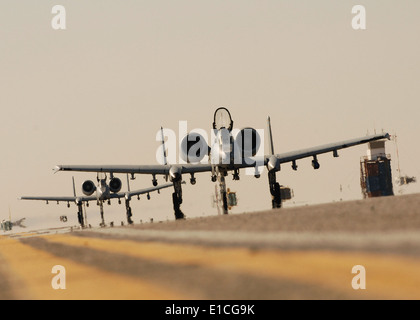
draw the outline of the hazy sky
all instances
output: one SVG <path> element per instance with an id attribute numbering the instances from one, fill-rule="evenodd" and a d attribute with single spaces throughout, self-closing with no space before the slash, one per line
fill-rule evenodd
<path id="1" fill-rule="evenodd" d="M 401 171 L 420 178 L 418 160 L 420 152 L 414 140 L 419 134 L 420 78 L 419 1 L 338 1 L 224 0 L 74 1 L 57 1 L 3 0 L 0 4 L 0 61 L 1 151 L 0 218 L 7 218 L 9 205 L 15 218 L 26 216 L 34 221 L 47 221 L 59 225 L 59 215 L 67 214 L 71 223 L 76 223 L 76 208 L 67 209 L 64 203 L 60 205 L 18 201 L 21 195 L 72 195 L 71 174 L 51 172 L 55 164 L 156 164 L 155 154 L 159 144 L 155 139 L 158 129 L 162 126 L 178 131 L 178 121 L 187 120 L 189 129 L 200 128 L 210 130 L 214 110 L 221 105 L 229 108 L 237 128 L 249 126 L 264 130 L 267 116 L 271 116 L 275 148 L 277 153 L 353 138 L 384 129 L 392 134 L 397 132 Z M 314 203 L 361 198 L 359 162 L 367 147 L 361 146 L 341 151 L 337 160 L 330 154 L 319 156 L 321 170 L 313 171 L 310 159 L 298 161 L 299 170 L 294 172 L 287 163 L 277 175 L 278 181 L 294 190 L 296 204 Z M 228 187 L 238 192 L 239 206 L 233 212 L 253 211 L 272 207 L 266 173 L 259 180 L 243 175 L 238 183 L 228 179 Z M 218 213 L 209 200 L 214 189 L 209 173 L 197 174 L 197 185 L 185 185 L 183 211 L 191 217 Z M 171 188 L 149 200 L 133 201 L 134 221 L 173 218 Z M 51 8 L 58 3 L 66 8 L 66 30 L 53 30 Z M 352 7 L 357 4 L 365 5 L 367 30 L 352 29 Z M 125 206 L 104 207 L 107 220 L 125 220 Z M 151 186 L 151 177 L 144 175 L 132 182 L 131 189 Z M 392 166 L 396 177 L 397 160 L 394 143 L 389 142 L 386 149 L 392 156 Z M 94 174 L 75 173 L 78 194 L 83 180 L 96 178 Z M 94 204 L 88 208 L 89 222 L 96 224 L 99 208 Z M 406 193 L 419 192 L 420 186 L 416 184 L 403 189 Z"/>

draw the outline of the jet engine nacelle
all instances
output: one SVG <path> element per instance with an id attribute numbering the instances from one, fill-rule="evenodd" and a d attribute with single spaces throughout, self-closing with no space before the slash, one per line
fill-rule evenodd
<path id="1" fill-rule="evenodd" d="M 240 130 L 236 137 L 236 143 L 241 153 L 242 157 L 242 158 L 247 157 L 255 156 L 257 153 L 259 149 L 261 144 L 261 140 L 260 136 L 257 131 L 253 128 L 247 127 L 249 128 L 244 128 Z"/>
<path id="2" fill-rule="evenodd" d="M 186 135 L 181 142 L 180 149 L 180 155 L 181 159 L 188 163 L 198 163 L 202 161 L 204 157 L 210 153 L 210 149 L 206 141 L 203 136 L 198 133 L 193 132 Z"/>
<path id="3" fill-rule="evenodd" d="M 96 190 L 96 188 L 95 183 L 90 180 L 86 180 L 82 185 L 82 191 L 85 195 L 89 196 L 93 194 Z"/>
<path id="4" fill-rule="evenodd" d="M 110 191 L 113 193 L 118 193 L 121 189 L 122 187 L 122 183 L 120 179 L 115 177 L 111 179 L 109 185 Z"/>

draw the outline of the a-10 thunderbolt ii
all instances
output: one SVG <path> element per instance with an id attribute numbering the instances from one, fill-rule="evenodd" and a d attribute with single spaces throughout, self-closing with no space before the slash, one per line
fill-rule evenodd
<path id="1" fill-rule="evenodd" d="M 174 191 L 172 195 L 175 215 L 175 219 L 183 219 L 184 215 L 180 208 L 182 201 L 182 188 L 181 183 L 183 174 L 190 174 L 190 184 L 196 184 L 195 173 L 210 172 L 212 181 L 219 181 L 223 205 L 223 213 L 228 213 L 225 177 L 229 171 L 233 171 L 233 180 L 239 180 L 239 169 L 255 167 L 255 177 L 260 178 L 258 166 L 265 166 L 268 171 L 269 188 L 272 198 L 272 208 L 281 208 L 281 201 L 280 185 L 276 180 L 276 174 L 284 163 L 291 163 L 293 170 L 298 170 L 296 161 L 307 157 L 312 158 L 312 167 L 319 170 L 320 166 L 317 155 L 331 152 L 334 157 L 338 157 L 338 150 L 382 139 L 389 139 L 390 135 L 386 133 L 371 135 L 285 153 L 275 154 L 270 119 L 267 119 L 268 143 L 268 154 L 258 155 L 260 139 L 258 131 L 253 128 L 247 128 L 240 130 L 233 130 L 233 121 L 229 112 L 225 107 L 220 107 L 215 111 L 214 116 L 211 147 L 207 145 L 206 139 L 198 133 L 189 133 L 183 139 L 180 145 L 181 156 L 187 162 L 183 164 L 168 164 L 165 159 L 164 164 L 148 165 L 57 165 L 55 171 L 107 172 L 112 174 L 117 173 L 138 174 L 151 174 L 153 178 L 153 185 L 157 185 L 156 175 L 162 175 L 170 179 L 174 187 Z M 204 158 L 208 156 L 208 163 L 202 163 Z M 238 133 L 234 136 L 234 131 Z"/>
<path id="2" fill-rule="evenodd" d="M 19 199 L 24 200 L 43 200 L 48 204 L 49 201 L 63 202 L 67 202 L 67 206 L 70 207 L 70 203 L 75 203 L 78 208 L 78 220 L 81 227 L 85 227 L 85 224 L 83 214 L 83 201 L 89 206 L 89 201 L 96 201 L 100 207 L 101 221 L 101 226 L 105 226 L 103 205 L 106 200 L 109 204 L 111 199 L 118 199 L 119 203 L 121 203 L 121 199 L 125 199 L 127 223 L 132 225 L 132 211 L 129 203 L 134 195 L 138 197 L 143 194 L 147 194 L 147 198 L 150 199 L 150 193 L 156 191 L 172 186 L 172 183 L 167 183 L 162 185 L 131 191 L 127 174 L 127 191 L 120 192 L 122 187 L 122 183 L 120 179 L 112 175 L 108 185 L 107 180 L 107 176 L 104 174 L 98 174 L 97 179 L 97 186 L 92 180 L 86 180 L 82 185 L 82 191 L 85 196 L 77 196 L 75 187 L 74 178 L 73 179 L 73 196 L 65 197 L 45 196 L 47 197 L 29 196 L 24 196 Z"/>

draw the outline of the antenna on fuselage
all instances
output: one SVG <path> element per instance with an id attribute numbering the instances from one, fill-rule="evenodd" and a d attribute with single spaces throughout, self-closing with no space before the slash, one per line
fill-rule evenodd
<path id="1" fill-rule="evenodd" d="M 271 125 L 271 121 L 269 115 L 267 118 L 268 133 L 269 147 L 269 155 L 274 155 L 274 148 L 272 134 Z"/>
<path id="2" fill-rule="evenodd" d="M 163 127 L 161 127 L 161 140 L 162 144 L 163 158 L 163 164 L 166 165 L 167 165 L 167 161 L 166 150 L 165 144 L 163 131 Z"/>

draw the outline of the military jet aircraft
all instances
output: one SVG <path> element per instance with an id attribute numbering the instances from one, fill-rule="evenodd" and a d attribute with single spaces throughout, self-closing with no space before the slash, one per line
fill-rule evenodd
<path id="1" fill-rule="evenodd" d="M 48 205 L 49 201 L 63 202 L 67 202 L 67 206 L 70 207 L 70 203 L 73 202 L 78 206 L 78 220 L 81 227 L 85 227 L 85 224 L 83 214 L 83 201 L 89 206 L 89 201 L 97 201 L 97 203 L 100 207 L 101 221 L 101 226 L 105 226 L 103 205 L 104 201 L 108 201 L 109 205 L 111 199 L 118 199 L 119 203 L 121 203 L 121 198 L 125 199 L 127 221 L 129 225 L 133 223 L 131 218 L 132 212 L 130 205 L 130 201 L 134 195 L 138 197 L 142 194 L 147 194 L 147 198 L 150 199 L 150 192 L 157 191 L 172 186 L 172 183 L 168 183 L 158 186 L 131 191 L 127 174 L 127 186 L 128 190 L 125 192 L 120 192 L 122 185 L 121 180 L 111 174 L 111 178 L 109 184 L 107 182 L 107 176 L 104 174 L 98 174 L 97 179 L 97 187 L 92 180 L 86 180 L 82 185 L 82 190 L 85 196 L 77 196 L 75 187 L 74 178 L 73 179 L 73 197 L 42 197 L 26 196 L 19 198 L 22 200 L 45 200 Z"/>
<path id="2" fill-rule="evenodd" d="M 262 156 L 257 156 L 260 140 L 258 131 L 252 128 L 245 128 L 239 131 L 237 135 L 233 137 L 233 122 L 230 112 L 225 107 L 220 107 L 214 112 L 213 131 L 213 137 L 210 149 L 203 136 L 197 133 L 187 134 L 181 142 L 181 154 L 186 160 L 186 164 L 170 164 L 166 163 L 155 165 L 57 165 L 55 171 L 107 172 L 112 173 L 127 173 L 132 175 L 139 174 L 151 174 L 153 178 L 153 184 L 157 185 L 156 175 L 168 176 L 174 187 L 173 200 L 175 219 L 183 219 L 184 215 L 180 208 L 182 201 L 182 188 L 181 183 L 183 174 L 190 174 L 190 184 L 196 184 L 194 173 L 211 172 L 211 178 L 213 182 L 219 181 L 220 188 L 223 201 L 223 213 L 228 214 L 227 192 L 225 178 L 229 170 L 233 172 L 233 180 L 239 180 L 239 169 L 255 167 L 255 177 L 260 178 L 258 166 L 267 166 L 269 189 L 272 196 L 272 208 L 281 208 L 281 201 L 280 185 L 276 180 L 276 174 L 281 168 L 281 164 L 291 162 L 293 170 L 297 170 L 296 161 L 307 157 L 312 158 L 312 167 L 319 170 L 320 166 L 317 156 L 331 151 L 334 157 L 338 157 L 338 150 L 390 137 L 387 133 L 377 134 L 363 137 L 280 154 L 275 154 L 270 119 L 267 119 L 269 149 L 269 153 Z M 208 163 L 201 163 L 201 159 L 208 155 Z"/>

